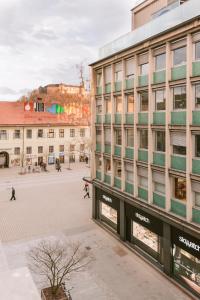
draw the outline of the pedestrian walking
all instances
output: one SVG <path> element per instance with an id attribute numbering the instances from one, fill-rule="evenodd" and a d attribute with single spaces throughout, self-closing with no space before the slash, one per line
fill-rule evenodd
<path id="1" fill-rule="evenodd" d="M 60 171 L 61 173 L 61 166 L 59 162 L 57 165 L 57 171 L 59 172 Z"/>
<path id="2" fill-rule="evenodd" d="M 89 160 L 87 156 L 86 155 L 85 160 L 86 164 L 88 164 L 88 160 Z"/>
<path id="3" fill-rule="evenodd" d="M 12 193 L 10 201 L 15 200 L 16 200 L 15 194 L 15 190 L 13 186 L 12 188 Z"/>
<path id="4" fill-rule="evenodd" d="M 89 190 L 89 186 L 88 183 L 85 183 L 84 190 L 86 193 L 84 196 L 84 200 L 86 197 L 90 198 Z"/>

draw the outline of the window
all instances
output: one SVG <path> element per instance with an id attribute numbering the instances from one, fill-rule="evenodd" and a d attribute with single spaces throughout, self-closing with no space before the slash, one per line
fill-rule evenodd
<path id="1" fill-rule="evenodd" d="M 55 129 L 49 129 L 48 136 L 48 138 L 54 138 L 55 137 L 54 130 Z"/>
<path id="2" fill-rule="evenodd" d="M 6 130 L 0 130 L 0 140 L 7 140 L 8 137 L 7 132 Z"/>
<path id="3" fill-rule="evenodd" d="M 128 128 L 130 129 L 126 129 L 126 146 L 129 147 L 134 147 L 134 132 L 133 128 Z"/>
<path id="4" fill-rule="evenodd" d="M 102 74 L 103 73 L 99 72 L 97 74 L 96 80 L 98 81 L 96 83 L 97 87 L 101 87 L 102 85 Z"/>
<path id="5" fill-rule="evenodd" d="M 105 113 L 107 114 L 111 114 L 112 109 L 111 98 L 105 98 Z"/>
<path id="6" fill-rule="evenodd" d="M 120 178 L 121 178 L 121 162 L 119 161 L 115 161 L 114 164 L 114 176 Z"/>
<path id="7" fill-rule="evenodd" d="M 194 88 L 195 90 L 195 108 L 200 108 L 200 84 L 196 84 Z"/>
<path id="8" fill-rule="evenodd" d="M 156 151 L 165 152 L 165 132 L 163 131 L 156 131 L 155 135 L 156 137 Z"/>
<path id="9" fill-rule="evenodd" d="M 128 182 L 133 183 L 133 165 L 129 163 L 125 163 L 125 180 Z"/>
<path id="10" fill-rule="evenodd" d="M 121 129 L 116 129 L 115 132 L 115 141 L 116 145 L 121 145 L 122 143 L 122 133 Z"/>
<path id="11" fill-rule="evenodd" d="M 44 112 L 44 103 L 39 102 L 35 102 L 37 103 L 34 103 L 35 111 L 38 112 Z"/>
<path id="12" fill-rule="evenodd" d="M 117 82 L 122 80 L 122 64 L 121 63 L 117 63 L 116 65 L 115 63 L 115 82 Z"/>
<path id="13" fill-rule="evenodd" d="M 32 154 L 32 147 L 26 147 L 26 153 L 28 154 Z"/>
<path id="14" fill-rule="evenodd" d="M 132 57 L 131 59 L 127 59 L 125 63 L 125 69 L 126 71 L 125 70 L 126 74 L 126 79 L 130 79 L 134 77 L 134 60 Z"/>
<path id="15" fill-rule="evenodd" d="M 152 177 L 154 185 L 153 184 L 154 188 L 154 192 L 161 194 L 165 194 L 165 174 L 161 172 L 155 171 L 152 172 Z"/>
<path id="16" fill-rule="evenodd" d="M 155 110 L 158 111 L 165 110 L 166 108 L 166 103 L 165 90 L 159 90 L 155 91 Z"/>
<path id="17" fill-rule="evenodd" d="M 164 70 L 166 67 L 166 54 L 165 53 L 155 56 L 155 71 Z"/>
<path id="18" fill-rule="evenodd" d="M 127 113 L 133 113 L 134 111 L 134 96 L 132 95 L 127 95 L 126 97 L 127 109 Z"/>
<path id="19" fill-rule="evenodd" d="M 146 189 L 148 188 L 148 178 L 143 176 L 138 176 L 138 183 L 140 187 L 142 187 Z"/>
<path id="20" fill-rule="evenodd" d="M 85 137 L 85 128 L 81 128 L 80 131 L 80 137 Z"/>
<path id="21" fill-rule="evenodd" d="M 122 113 L 122 100 L 121 96 L 117 96 L 116 98 L 115 96 L 115 105 L 116 113 Z"/>
<path id="22" fill-rule="evenodd" d="M 43 153 L 43 146 L 38 146 L 38 153 Z"/>
<path id="23" fill-rule="evenodd" d="M 154 191 L 158 193 L 165 194 L 165 185 L 161 183 L 155 182 L 154 185 Z"/>
<path id="24" fill-rule="evenodd" d="M 105 70 L 105 83 L 106 85 L 111 83 L 111 67 L 109 66 L 110 67 L 106 67 Z"/>
<path id="25" fill-rule="evenodd" d="M 101 170 L 102 162 L 101 157 L 100 156 L 96 156 L 96 168 L 97 170 Z"/>
<path id="26" fill-rule="evenodd" d="M 147 75 L 148 73 L 149 68 L 149 64 L 147 63 L 143 64 L 141 64 L 140 67 L 140 75 Z"/>
<path id="27" fill-rule="evenodd" d="M 13 138 L 16 139 L 20 139 L 20 130 L 15 130 L 14 133 Z"/>
<path id="28" fill-rule="evenodd" d="M 186 48 L 184 45 L 184 47 L 173 50 L 173 66 L 175 66 L 182 65 L 186 63 Z"/>
<path id="29" fill-rule="evenodd" d="M 104 135 L 105 133 L 105 143 L 107 144 L 111 144 L 111 129 L 109 128 L 105 128 Z"/>
<path id="30" fill-rule="evenodd" d="M 142 130 L 140 130 L 140 148 L 144 149 L 148 149 L 148 130 L 144 129 Z"/>
<path id="31" fill-rule="evenodd" d="M 38 129 L 38 135 L 37 133 L 38 138 L 43 138 L 43 129 Z"/>
<path id="32" fill-rule="evenodd" d="M 31 139 L 32 137 L 32 130 L 31 129 L 27 129 L 26 131 L 26 135 L 27 139 Z"/>
<path id="33" fill-rule="evenodd" d="M 186 155 L 186 134 L 184 133 L 178 132 L 175 132 L 171 133 L 171 143 L 173 147 L 173 154 L 182 155 Z"/>
<path id="34" fill-rule="evenodd" d="M 54 151 L 54 146 L 49 146 L 49 153 L 53 153 Z"/>
<path id="35" fill-rule="evenodd" d="M 173 107 L 175 110 L 178 109 L 186 109 L 186 87 L 184 86 L 179 86 L 181 87 L 177 87 L 173 88 Z"/>
<path id="36" fill-rule="evenodd" d="M 186 179 L 182 178 L 177 178 L 179 177 L 175 178 L 174 179 L 174 194 L 175 198 L 183 201 L 186 201 Z"/>
<path id="37" fill-rule="evenodd" d="M 195 138 L 195 157 L 200 157 L 200 135 L 196 135 Z"/>
<path id="38" fill-rule="evenodd" d="M 59 145 L 59 152 L 64 152 L 64 145 Z"/>
<path id="39" fill-rule="evenodd" d="M 96 128 L 96 141 L 99 143 L 101 143 L 102 132 L 100 128 Z"/>
<path id="40" fill-rule="evenodd" d="M 97 99 L 96 102 L 96 114 L 101 114 L 102 112 L 102 100 L 101 99 Z"/>
<path id="41" fill-rule="evenodd" d="M 70 145 L 70 152 L 76 151 L 75 150 L 75 145 L 71 144 Z"/>
<path id="42" fill-rule="evenodd" d="M 82 153 L 85 149 L 85 144 L 80 144 L 80 150 Z"/>
<path id="43" fill-rule="evenodd" d="M 195 195 L 194 200 L 194 205 L 198 207 L 200 207 L 200 193 L 199 192 L 195 192 L 194 195 Z"/>
<path id="44" fill-rule="evenodd" d="M 60 138 L 64 138 L 64 129 L 59 129 L 59 136 Z"/>
<path id="45" fill-rule="evenodd" d="M 14 150 L 14 155 L 20 155 L 20 147 L 15 147 Z"/>
<path id="46" fill-rule="evenodd" d="M 70 129 L 70 137 L 75 137 L 75 129 Z"/>
<path id="47" fill-rule="evenodd" d="M 105 159 L 104 163 L 105 167 L 105 173 L 107 174 L 111 174 L 111 161 L 109 159 Z"/>
<path id="48" fill-rule="evenodd" d="M 139 94 L 140 96 L 140 109 L 141 113 L 143 111 L 148 111 L 148 92 L 144 91 Z"/>
<path id="49" fill-rule="evenodd" d="M 195 43 L 195 60 L 200 60 L 200 42 L 196 42 L 198 43 Z"/>

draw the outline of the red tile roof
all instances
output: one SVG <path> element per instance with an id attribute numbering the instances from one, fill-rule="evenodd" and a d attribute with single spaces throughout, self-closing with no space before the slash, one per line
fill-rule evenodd
<path id="1" fill-rule="evenodd" d="M 86 116 L 82 118 L 79 117 L 73 114 L 74 115 L 68 115 L 64 113 L 60 114 L 54 114 L 47 112 L 38 112 L 32 111 L 32 112 L 24 110 L 24 103 L 22 102 L 10 102 L 0 101 L 0 126 L 23 125 L 55 125 L 82 125 L 86 126 L 89 125 L 90 121 L 90 117 Z"/>

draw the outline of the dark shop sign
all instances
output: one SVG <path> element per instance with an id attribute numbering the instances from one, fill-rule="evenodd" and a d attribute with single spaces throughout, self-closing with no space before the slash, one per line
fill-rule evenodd
<path id="1" fill-rule="evenodd" d="M 120 205 L 120 200 L 114 196 L 98 188 L 96 190 L 96 196 L 98 201 L 101 201 L 112 207 L 116 209 L 119 209 Z"/>

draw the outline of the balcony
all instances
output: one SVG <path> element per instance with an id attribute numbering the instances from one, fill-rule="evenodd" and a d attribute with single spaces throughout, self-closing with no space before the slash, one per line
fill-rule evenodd
<path id="1" fill-rule="evenodd" d="M 105 153 L 110 155 L 111 153 L 111 145 L 109 144 L 105 144 L 104 153 L 105 151 Z"/>
<path id="2" fill-rule="evenodd" d="M 155 84 L 164 83 L 166 80 L 166 71 L 164 70 L 156 72 L 153 73 L 153 84 Z"/>
<path id="3" fill-rule="evenodd" d="M 111 93 L 111 83 L 107 83 L 106 85 L 105 83 L 105 93 L 107 94 Z"/>
<path id="4" fill-rule="evenodd" d="M 140 75 L 142 76 L 138 76 L 138 86 L 140 87 L 149 85 L 148 84 L 148 75 Z"/>
<path id="5" fill-rule="evenodd" d="M 146 201 L 148 201 L 148 190 L 140 187 L 138 187 L 138 197 L 143 200 Z"/>
<path id="6" fill-rule="evenodd" d="M 101 180 L 101 171 L 96 170 L 96 179 Z"/>
<path id="7" fill-rule="evenodd" d="M 126 114 L 125 118 L 126 116 L 125 123 L 127 125 L 134 125 L 134 114 L 132 113 L 126 113 Z"/>
<path id="8" fill-rule="evenodd" d="M 161 208 L 165 209 L 165 196 L 162 195 L 158 193 L 154 192 L 153 195 L 153 204 Z"/>
<path id="9" fill-rule="evenodd" d="M 134 149 L 130 147 L 126 147 L 125 150 L 125 158 L 133 160 L 134 156 Z"/>
<path id="10" fill-rule="evenodd" d="M 138 115 L 138 123 L 141 125 L 147 125 L 148 123 L 148 113 L 146 112 L 139 112 Z"/>
<path id="11" fill-rule="evenodd" d="M 107 174 L 104 174 L 104 182 L 110 185 L 111 183 L 111 176 Z"/>
<path id="12" fill-rule="evenodd" d="M 175 155 L 171 155 L 171 168 L 175 170 L 184 171 L 186 171 L 186 158 L 185 156 Z"/>
<path id="13" fill-rule="evenodd" d="M 96 124 L 101 124 L 102 122 L 102 115 L 96 115 Z"/>
<path id="14" fill-rule="evenodd" d="M 157 111 L 153 113 L 153 125 L 165 125 L 166 121 L 165 123 L 165 119 L 166 113 L 163 111 Z"/>
<path id="15" fill-rule="evenodd" d="M 195 61 L 194 63 L 193 61 L 192 68 L 192 76 L 200 76 L 200 61 Z"/>
<path id="16" fill-rule="evenodd" d="M 116 113 L 115 116 L 115 125 L 121 125 L 122 116 L 121 113 Z"/>
<path id="17" fill-rule="evenodd" d="M 138 152 L 138 161 L 147 162 L 148 162 L 148 150 L 144 149 L 139 149 Z"/>
<path id="18" fill-rule="evenodd" d="M 185 204 L 180 202 L 177 200 L 171 199 L 171 212 L 175 213 L 175 214 L 180 216 L 186 218 L 186 206 Z"/>
<path id="19" fill-rule="evenodd" d="M 172 111 L 171 114 L 171 125 L 181 125 L 185 126 L 186 124 L 186 111 Z"/>
<path id="20" fill-rule="evenodd" d="M 200 159 L 196 158 L 195 157 L 192 161 L 192 173 L 195 174 L 200 175 Z"/>
<path id="21" fill-rule="evenodd" d="M 105 114 L 105 119 L 104 120 L 105 124 L 111 124 L 111 114 Z"/>
<path id="22" fill-rule="evenodd" d="M 164 167 L 165 165 L 165 153 L 161 152 L 154 152 L 153 155 L 153 164 L 155 165 Z"/>
<path id="23" fill-rule="evenodd" d="M 114 150 L 114 154 L 115 156 L 119 156 L 120 158 L 121 154 L 121 146 L 117 145 L 115 145 Z"/>
<path id="24" fill-rule="evenodd" d="M 120 92 L 122 89 L 122 82 L 120 81 L 116 82 L 115 81 L 114 88 L 115 93 L 116 92 Z"/>
<path id="25" fill-rule="evenodd" d="M 96 146 L 96 150 L 97 152 L 101 152 L 101 143 L 98 143 L 97 141 Z"/>
<path id="26" fill-rule="evenodd" d="M 117 189 L 121 189 L 121 179 L 117 177 L 114 177 L 114 187 L 119 188 Z"/>
<path id="27" fill-rule="evenodd" d="M 198 110 L 196 110 L 192 112 L 192 124 L 196 126 L 200 126 L 200 111 Z"/>
<path id="28" fill-rule="evenodd" d="M 125 182 L 125 192 L 130 194 L 133 195 L 134 189 L 134 188 L 133 184 L 129 183 L 130 182 Z"/>
<path id="29" fill-rule="evenodd" d="M 182 66 L 174 67 L 171 69 L 171 80 L 176 80 L 185 79 L 186 77 L 186 65 L 180 65 Z"/>
<path id="30" fill-rule="evenodd" d="M 100 86 L 98 87 L 96 87 L 96 95 L 102 95 L 102 87 Z"/>
<path id="31" fill-rule="evenodd" d="M 134 79 L 132 78 L 130 79 L 126 79 L 125 82 L 125 88 L 126 90 L 131 89 L 135 88 L 134 87 Z"/>
<path id="32" fill-rule="evenodd" d="M 192 221 L 196 223 L 200 224 L 200 209 L 198 208 L 193 208 L 192 211 Z"/>

